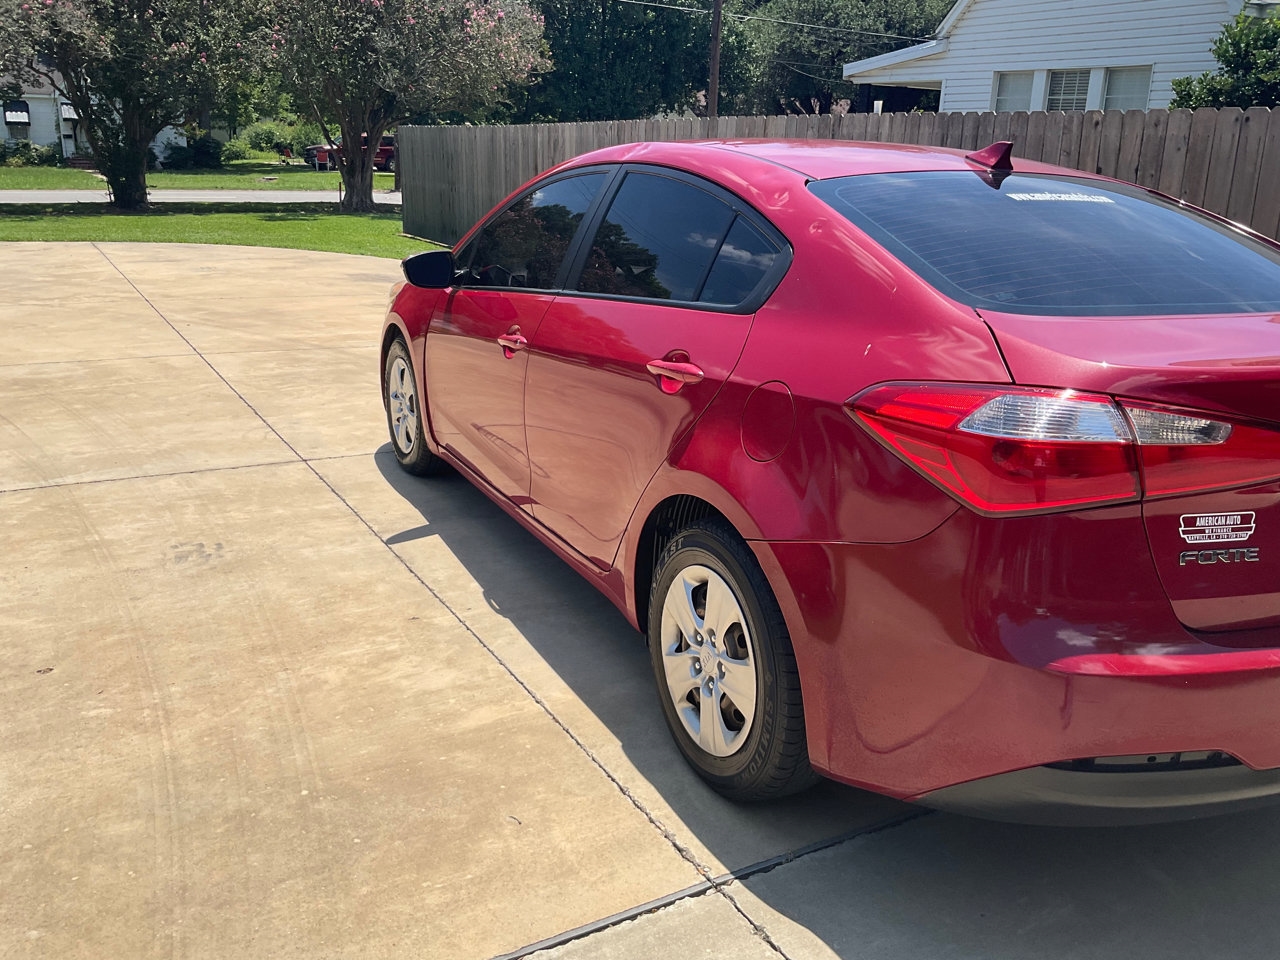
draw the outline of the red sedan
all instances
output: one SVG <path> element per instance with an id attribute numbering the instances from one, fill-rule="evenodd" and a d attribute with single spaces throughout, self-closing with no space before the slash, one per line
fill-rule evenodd
<path id="1" fill-rule="evenodd" d="M 797 792 L 821 775 L 907 800 L 1016 820 L 1111 823 L 1205 815 L 1268 801 L 1280 793 L 1280 247 L 1238 226 L 1135 186 L 1010 157 L 1007 143 L 970 155 L 943 149 L 833 142 L 632 143 L 575 158 L 520 188 L 454 248 L 409 258 L 382 336 L 382 379 L 393 451 L 410 473 L 456 468 L 608 596 L 648 638 L 661 709 L 683 756 L 716 791 L 746 801 Z"/>

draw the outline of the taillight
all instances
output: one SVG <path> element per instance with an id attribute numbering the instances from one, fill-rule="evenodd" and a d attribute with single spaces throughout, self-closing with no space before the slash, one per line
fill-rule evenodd
<path id="1" fill-rule="evenodd" d="M 1141 447 L 1145 497 L 1152 498 L 1247 485 L 1280 478 L 1280 433 L 1261 427 L 1206 418 L 1200 413 L 1123 400 L 1121 404 L 1132 423 Z"/>
<path id="2" fill-rule="evenodd" d="M 916 383 L 879 386 L 850 401 L 851 414 L 907 463 L 979 513 L 1017 515 L 1135 501 L 1139 499 L 1243 485 L 1280 476 L 1280 433 L 1205 417 L 1197 413 L 1068 390 L 961 384 Z"/>

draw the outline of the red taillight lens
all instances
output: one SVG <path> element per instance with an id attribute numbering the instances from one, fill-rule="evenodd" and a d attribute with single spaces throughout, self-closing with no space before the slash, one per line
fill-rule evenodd
<path id="1" fill-rule="evenodd" d="M 978 512 L 999 515 L 1029 514 L 1226 488 L 1280 478 L 1280 432 L 1208 417 L 1196 412 L 1072 391 L 985 385 L 890 384 L 875 388 L 850 401 L 851 415 L 908 463 Z"/>
<path id="2" fill-rule="evenodd" d="M 1124 418 L 1110 398 L 1064 391 L 944 384 L 896 384 L 873 389 L 853 401 L 853 415 L 903 459 L 979 512 L 994 514 L 1023 514 L 1137 500 L 1140 495 L 1136 447 Z"/>
<path id="3" fill-rule="evenodd" d="M 1241 486 L 1280 478 L 1280 433 L 1266 428 L 1206 418 L 1202 413 L 1124 400 L 1120 404 L 1131 421 L 1140 446 L 1144 493 L 1149 498 Z"/>

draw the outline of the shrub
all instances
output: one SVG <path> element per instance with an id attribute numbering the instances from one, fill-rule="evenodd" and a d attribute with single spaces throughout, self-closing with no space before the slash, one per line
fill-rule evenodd
<path id="1" fill-rule="evenodd" d="M 306 146 L 316 144 L 324 143 L 325 139 L 318 123 L 311 121 L 301 121 L 293 126 L 293 149 L 295 156 L 300 156 Z"/>
<path id="2" fill-rule="evenodd" d="M 0 158 L 5 166 L 14 167 L 37 166 L 55 166 L 62 157 L 61 147 L 55 145 L 43 146 L 28 140 L 15 140 L 0 144 Z"/>
<path id="3" fill-rule="evenodd" d="M 251 159 L 252 149 L 247 141 L 241 136 L 236 136 L 223 145 L 222 154 L 222 160 L 226 162 Z"/>
<path id="4" fill-rule="evenodd" d="M 1226 24 L 1212 47 L 1213 55 L 1220 65 L 1216 72 L 1173 79 L 1172 84 L 1175 95 L 1171 103 L 1171 108 L 1187 108 L 1236 106 L 1246 109 L 1253 106 L 1275 107 L 1280 104 L 1280 16 L 1274 15 L 1258 18 L 1241 13 L 1234 21 Z"/>
<path id="5" fill-rule="evenodd" d="M 246 128 L 242 134 L 252 149 L 260 151 L 272 151 L 278 153 L 284 149 L 292 147 L 292 137 L 290 128 L 283 123 L 273 120 L 263 120 L 255 123 Z"/>
<path id="6" fill-rule="evenodd" d="M 287 119 L 261 120 L 245 128 L 236 138 L 243 140 L 252 152 L 279 155 L 287 149 L 295 156 L 300 156 L 306 146 L 324 142 L 319 125 L 313 121 L 301 121 L 294 118 Z"/>
<path id="7" fill-rule="evenodd" d="M 192 166 L 199 169 L 218 169 L 222 167 L 223 144 L 208 133 L 196 139 L 191 145 L 192 153 Z"/>
<path id="8" fill-rule="evenodd" d="M 194 164 L 195 150 L 190 146 L 174 143 L 170 143 L 167 148 L 162 163 L 164 170 L 184 170 L 191 169 Z"/>

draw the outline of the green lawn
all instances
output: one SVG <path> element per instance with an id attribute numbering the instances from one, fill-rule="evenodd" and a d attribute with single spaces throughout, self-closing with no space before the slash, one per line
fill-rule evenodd
<path id="1" fill-rule="evenodd" d="M 51 190 L 92 189 L 101 191 L 105 189 L 105 180 L 93 173 L 77 169 L 48 167 L 10 167 L 0 166 L 0 190 Z"/>
<path id="2" fill-rule="evenodd" d="M 157 189 L 200 189 L 327 190 L 336 192 L 341 181 L 339 172 L 319 172 L 307 165 L 299 163 L 282 164 L 253 160 L 231 161 L 220 170 L 163 171 L 149 173 L 147 179 L 149 187 Z M 387 173 L 374 173 L 374 191 L 393 189 L 395 175 Z"/>
<path id="3" fill-rule="evenodd" d="M 438 248 L 438 244 L 402 235 L 399 213 L 380 213 L 368 215 L 336 214 L 332 204 L 246 205 L 166 204 L 144 214 L 123 214 L 93 204 L 50 205 L 0 205 L 0 241 L 126 241 L 203 243 L 277 247 L 351 253 L 399 259 L 416 252 Z"/>
<path id="4" fill-rule="evenodd" d="M 308 165 L 297 163 L 285 164 L 254 160 L 232 161 L 220 170 L 160 171 L 149 173 L 147 179 L 149 187 L 156 189 L 322 190 L 336 192 L 342 178 L 338 172 L 318 172 Z M 0 167 L 0 190 L 45 189 L 104 189 L 104 180 L 86 171 L 45 167 Z M 374 173 L 374 191 L 391 190 L 394 184 L 394 174 Z"/>

